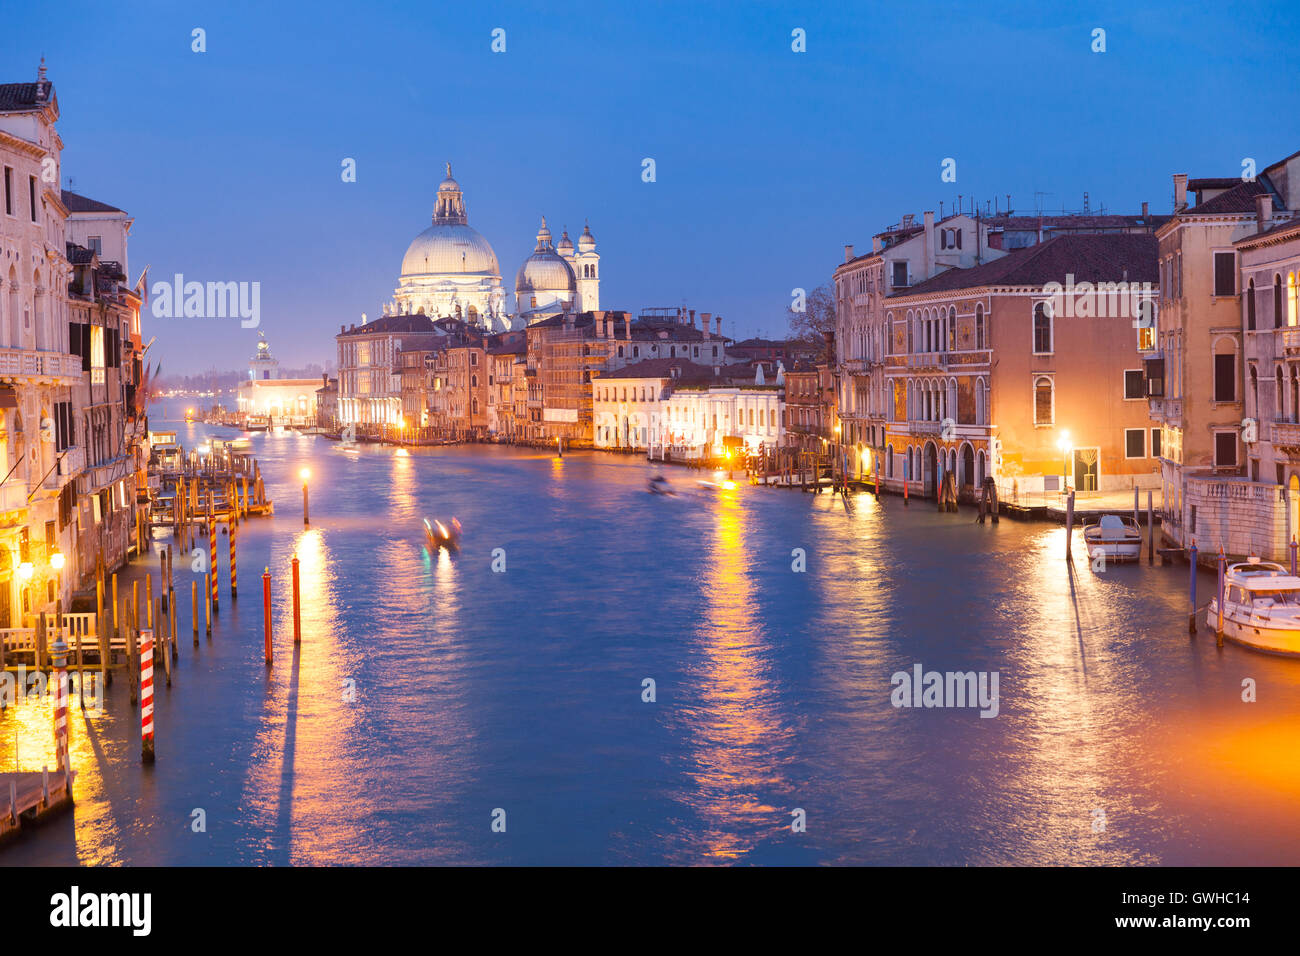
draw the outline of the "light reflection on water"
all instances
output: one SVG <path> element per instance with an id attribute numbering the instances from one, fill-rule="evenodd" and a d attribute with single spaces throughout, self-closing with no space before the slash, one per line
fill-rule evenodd
<path id="1" fill-rule="evenodd" d="M 1186 566 L 1089 568 L 1080 548 L 1069 573 L 1062 528 L 939 514 L 923 501 L 802 495 L 745 486 L 724 490 L 696 485 L 697 474 L 614 456 L 495 448 L 349 449 L 293 433 L 253 439 L 278 514 L 240 528 L 241 600 L 223 603 L 213 640 L 193 650 L 183 628 L 172 688 L 158 690 L 158 764 L 140 768 L 137 719 L 119 675 L 99 716 L 72 708 L 72 760 L 79 773 L 75 813 L 1 851 L 0 862 L 170 863 L 1293 863 L 1300 860 L 1294 813 L 1300 794 L 1300 664 L 1186 635 Z M 986 720 L 973 710 L 893 709 L 890 676 L 919 662 L 928 670 L 999 671 L 1000 715 Z M 54 763 L 48 706 L 25 702 L 0 717 L 0 768 L 13 767 L 15 731 L 23 769 Z M 427 554 L 421 520 L 457 516 L 466 528 L 461 552 Z M 262 662 L 261 569 L 273 573 L 276 659 L 269 671 Z M 303 646 L 293 648 L 288 562 L 301 559 Z M 683 494 L 673 499 L 645 494 L 645 479 L 661 470 Z M 302 527 L 300 467 L 310 467 L 312 526 Z M 190 616 L 184 572 L 177 573 L 181 621 Z M 1259 703 L 1241 703 L 1242 679 L 1257 681 Z M 807 833 L 790 832 L 793 808 L 807 812 Z M 489 829 L 495 808 L 508 813 L 506 834 Z M 207 833 L 191 831 L 193 809 L 206 810 Z M 644 678 L 656 680 L 657 702 L 641 702 Z M 176 424 L 187 446 L 208 430 Z M 806 551 L 807 571 L 792 570 L 794 548 Z M 490 570 L 495 548 L 504 550 L 505 573 Z"/>

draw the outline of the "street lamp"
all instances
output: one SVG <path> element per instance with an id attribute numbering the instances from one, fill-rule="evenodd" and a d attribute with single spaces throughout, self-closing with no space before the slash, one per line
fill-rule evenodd
<path id="1" fill-rule="evenodd" d="M 310 472 L 308 468 L 303 468 L 300 473 L 303 483 L 303 492 L 304 524 L 306 527 L 309 523 L 308 480 L 310 476 Z"/>

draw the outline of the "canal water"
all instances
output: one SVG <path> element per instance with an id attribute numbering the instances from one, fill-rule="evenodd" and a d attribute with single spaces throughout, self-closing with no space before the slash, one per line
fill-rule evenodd
<path id="1" fill-rule="evenodd" d="M 139 764 L 138 716 L 119 677 L 98 714 L 72 709 L 72 760 L 78 776 L 74 812 L 0 850 L 0 864 L 1300 864 L 1300 663 L 1187 636 L 1187 565 L 1090 568 L 1081 548 L 1067 566 L 1062 527 L 937 513 L 929 502 L 798 494 L 667 467 L 677 497 L 647 495 L 646 480 L 661 469 L 638 458 L 483 446 L 401 450 L 288 434 L 252 438 L 277 514 L 240 527 L 238 602 L 229 602 L 225 543 L 219 544 L 222 604 L 212 640 L 191 648 L 188 561 L 177 560 L 181 660 L 157 700 L 157 764 Z M 997 673 L 997 716 L 973 707 L 894 707 L 892 676 L 922 670 Z M 0 767 L 54 765 L 48 705 L 23 701 L 0 717 Z M 424 516 L 462 521 L 462 551 L 429 556 L 420 526 Z M 260 572 L 269 566 L 274 584 L 275 664 L 263 664 Z M 303 643 L 292 646 L 288 562 L 301 559 Z M 187 448 L 231 431 L 175 423 Z M 312 524 L 302 527 L 300 468 L 310 468 Z M 1214 579 L 1203 574 L 1199 599 L 1209 599 Z"/>

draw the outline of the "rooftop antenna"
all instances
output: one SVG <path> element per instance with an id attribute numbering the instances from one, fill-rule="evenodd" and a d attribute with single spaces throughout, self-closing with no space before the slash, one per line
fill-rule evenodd
<path id="1" fill-rule="evenodd" d="M 1083 196 L 1083 213 L 1086 215 L 1090 213 L 1090 199 L 1088 191 L 1084 191 Z"/>

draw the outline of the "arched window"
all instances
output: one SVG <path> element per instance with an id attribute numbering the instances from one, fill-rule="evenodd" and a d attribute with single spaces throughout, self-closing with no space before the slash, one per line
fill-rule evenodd
<path id="1" fill-rule="evenodd" d="M 1283 372 L 1281 366 L 1277 366 L 1275 380 L 1275 393 L 1274 400 L 1276 418 L 1281 421 L 1288 421 L 1285 409 L 1284 396 Z"/>
<path id="2" fill-rule="evenodd" d="M 1250 385 L 1251 405 L 1246 414 L 1259 415 L 1258 390 L 1258 377 L 1256 369 L 1253 364 L 1249 371 Z"/>
<path id="3" fill-rule="evenodd" d="M 1052 308 L 1049 302 L 1040 302 L 1034 305 L 1033 316 L 1033 351 L 1037 354 L 1044 354 L 1053 352 Z"/>
<path id="4" fill-rule="evenodd" d="M 955 306 L 949 308 L 948 317 L 947 342 L 947 350 L 951 352 L 956 350 L 956 313 Z"/>
<path id="5" fill-rule="evenodd" d="M 987 347 L 986 343 L 985 320 L 983 305 L 979 303 L 976 308 L 975 347 L 981 350 Z"/>
<path id="6" fill-rule="evenodd" d="M 908 354 L 914 354 L 914 319 L 913 314 L 909 311 L 907 318 L 907 339 L 906 346 Z"/>
<path id="7" fill-rule="evenodd" d="M 1247 330 L 1256 330 L 1256 317 L 1255 286 L 1253 278 L 1248 281 L 1247 296 Z"/>
<path id="8" fill-rule="evenodd" d="M 1297 325 L 1297 316 L 1300 311 L 1300 303 L 1297 299 L 1298 291 L 1297 287 L 1296 274 L 1292 272 L 1288 274 L 1287 282 L 1288 286 L 1288 299 L 1287 322 L 1288 327 Z"/>
<path id="9" fill-rule="evenodd" d="M 1050 425 L 1054 423 L 1054 392 L 1052 379 L 1046 376 L 1039 376 L 1034 383 L 1034 420 L 1036 425 Z"/>
<path id="10" fill-rule="evenodd" d="M 1274 328 L 1281 328 L 1283 324 L 1282 280 L 1280 274 L 1275 274 L 1274 285 L 1273 308 Z"/>

